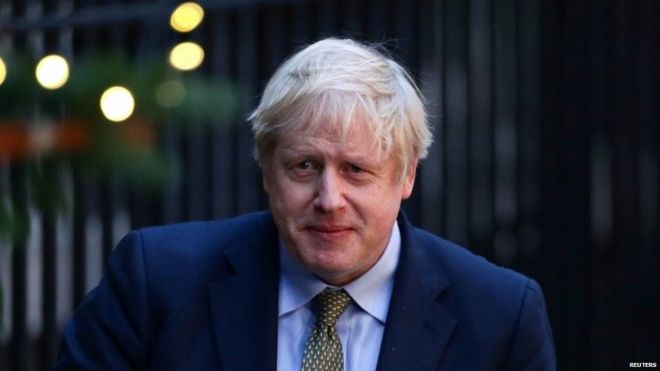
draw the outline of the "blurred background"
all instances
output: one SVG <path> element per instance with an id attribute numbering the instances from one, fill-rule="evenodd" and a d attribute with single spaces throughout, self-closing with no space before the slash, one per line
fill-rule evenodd
<path id="1" fill-rule="evenodd" d="M 258 169 L 251 158 L 252 138 L 244 116 L 257 102 L 262 87 L 279 63 L 297 48 L 326 36 L 344 36 L 382 44 L 412 72 L 427 97 L 436 140 L 419 173 L 414 196 L 403 205 L 412 222 L 463 245 L 501 265 L 511 267 L 539 280 L 545 292 L 561 370 L 627 370 L 630 362 L 660 362 L 660 39 L 660 2 L 652 0 L 558 1 L 524 0 L 208 0 L 186 5 L 179 1 L 39 0 L 7 0 L 0 2 L 0 370 L 42 370 L 55 358 L 62 326 L 87 291 L 98 283 L 104 262 L 117 241 L 131 229 L 149 225 L 232 216 L 266 207 Z"/>

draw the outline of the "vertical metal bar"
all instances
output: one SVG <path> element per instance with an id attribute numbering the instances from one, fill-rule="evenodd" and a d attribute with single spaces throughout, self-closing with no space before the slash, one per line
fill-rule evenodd
<path id="1" fill-rule="evenodd" d="M 29 366 L 29 340 L 27 334 L 27 300 L 26 245 L 27 231 L 29 220 L 27 206 L 27 177 L 25 165 L 19 163 L 10 165 L 10 175 L 11 193 L 13 208 L 16 214 L 16 226 L 18 234 L 14 236 L 12 244 L 12 301 L 12 336 L 10 342 L 10 355 L 11 364 L 10 369 L 21 370 L 27 370 Z"/>
<path id="2" fill-rule="evenodd" d="M 206 191 L 205 187 L 206 171 L 207 166 L 204 152 L 204 148 L 206 133 L 206 129 L 198 119 L 193 118 L 186 123 L 185 132 L 186 147 L 187 153 L 186 157 L 184 182 L 187 184 L 188 202 L 186 220 L 200 220 L 208 217 L 205 211 L 207 203 L 205 199 Z"/>
<path id="3" fill-rule="evenodd" d="M 40 361 L 40 369 L 47 369 L 54 360 L 57 350 L 58 332 L 56 320 L 57 284 L 57 253 L 56 249 L 57 243 L 56 222 L 57 224 L 56 209 L 57 205 L 49 205 L 43 210 L 42 217 L 42 260 L 43 272 L 42 279 L 43 299 L 42 303 L 43 331 L 41 338 Z M 56 184 L 59 184 L 58 176 L 59 172 L 59 167 L 55 160 L 50 160 L 43 163 L 44 179 L 51 182 L 57 190 Z"/>
<path id="4" fill-rule="evenodd" d="M 264 76 L 271 76 L 274 72 L 276 68 L 284 59 L 290 35 L 289 29 L 285 26 L 286 18 L 286 14 L 281 7 L 276 7 L 264 12 L 264 20 L 263 18 L 264 29 L 268 31 L 265 36 L 266 40 L 263 44 L 264 56 L 263 54 L 264 66 Z"/>
<path id="5" fill-rule="evenodd" d="M 636 65 L 636 80 L 639 88 L 640 132 L 639 170 L 640 178 L 639 182 L 640 226 L 640 252 L 636 258 L 639 266 L 640 298 L 650 298 L 641 310 L 640 317 L 640 330 L 643 341 L 639 343 L 641 359 L 660 357 L 660 298 L 660 261 L 660 126 L 656 121 L 660 114 L 660 109 L 657 103 L 657 98 L 660 94 L 660 72 L 657 67 L 657 63 L 660 59 L 660 52 L 657 47 L 660 43 L 660 27 L 656 21 L 660 15 L 660 5 L 656 2 L 640 2 L 634 17 L 640 19 L 636 33 L 641 42 Z"/>
<path id="6" fill-rule="evenodd" d="M 10 331 L 11 327 L 11 314 L 13 310 L 13 304 L 11 300 L 12 276 L 11 277 L 12 265 L 12 250 L 11 252 L 12 240 L 7 229 L 1 241 L 0 239 L 0 256 L 3 258 L 0 261 L 0 309 L 0 334 L 3 334 L 4 339 L 0 343 L 0 370 L 4 370 L 9 367 L 10 361 L 10 357 L 11 345 L 7 334 L 11 335 Z M 10 176 L 10 168 L 8 160 L 4 159 L 0 161 L 0 207 L 9 212 L 13 206 L 11 195 Z"/>
<path id="7" fill-rule="evenodd" d="M 363 32 L 364 22 L 363 24 L 361 14 L 363 9 L 362 8 L 365 2 L 364 1 L 344 0 L 341 3 L 341 8 L 343 9 L 342 16 L 343 21 L 340 27 L 344 27 L 348 31 L 351 36 L 357 39 L 361 39 L 364 37 Z"/>
<path id="8" fill-rule="evenodd" d="M 304 2 L 293 6 L 292 5 L 290 27 L 292 28 L 291 35 L 292 33 L 291 40 L 294 47 L 307 44 L 318 38 L 312 31 L 312 24 L 317 24 L 312 18 L 311 2 Z"/>
<path id="9" fill-rule="evenodd" d="M 488 257 L 492 257 L 492 242 L 494 225 L 493 164 L 493 94 L 494 90 L 493 83 L 493 5 L 492 0 L 471 0 L 469 7 L 469 108 L 470 141 L 469 146 L 469 221 L 470 246 L 472 250 Z"/>
<path id="10" fill-rule="evenodd" d="M 387 22 L 386 11 L 387 7 L 383 4 L 383 0 L 368 0 L 368 12 L 369 16 L 367 28 L 368 34 L 369 39 L 376 41 L 384 41 L 386 37 Z"/>
<path id="11" fill-rule="evenodd" d="M 86 283 L 87 271 L 86 233 L 87 219 L 87 196 L 86 183 L 79 163 L 74 162 L 72 168 L 72 177 L 73 193 L 75 196 L 73 204 L 73 229 L 72 233 L 73 237 L 73 306 L 75 309 L 85 296 L 87 289 Z"/>
<path id="12" fill-rule="evenodd" d="M 395 34 L 396 44 L 396 49 L 390 50 L 395 57 L 410 73 L 412 77 L 416 82 L 420 81 L 421 48 L 417 41 L 419 36 L 419 27 L 415 26 L 419 24 L 419 17 L 418 6 L 413 2 L 405 0 L 398 0 L 389 7 L 398 16 L 394 17 L 393 29 Z M 403 206 L 406 213 L 413 223 L 418 223 L 422 218 L 422 202 L 421 193 L 415 190 L 409 199 L 404 202 Z"/>
<path id="13" fill-rule="evenodd" d="M 182 179 L 177 179 L 177 181 L 168 181 L 164 186 L 161 202 L 162 212 L 161 221 L 166 224 L 181 221 L 183 216 L 181 195 Z M 166 122 L 162 132 L 160 144 L 164 150 L 169 166 L 168 170 L 174 173 L 179 173 L 178 168 L 182 163 L 179 155 L 178 128 L 173 125 L 168 125 Z"/>
<path id="14" fill-rule="evenodd" d="M 333 0 L 334 1 L 326 0 L 319 0 L 318 3 L 317 24 L 319 28 L 319 36 L 322 38 L 333 36 L 337 31 L 337 21 L 336 16 L 338 13 L 337 8 L 338 2 Z"/>
<path id="15" fill-rule="evenodd" d="M 494 188 L 495 224 L 496 228 L 494 238 L 495 256 L 499 262 L 506 264 L 512 264 L 518 253 L 519 245 L 516 228 L 519 221 L 519 206 L 517 202 L 517 194 L 516 179 L 518 175 L 517 162 L 518 155 L 517 150 L 517 128 L 518 124 L 517 109 L 518 102 L 516 98 L 518 93 L 516 83 L 518 77 L 516 73 L 517 66 L 516 55 L 517 48 L 516 41 L 516 7 L 514 1 L 501 1 L 494 8 L 494 86 L 495 90 L 494 123 L 494 139 L 495 179 Z"/>
<path id="16" fill-rule="evenodd" d="M 517 3 L 518 14 L 517 19 L 517 73 L 517 115 L 518 119 L 517 146 L 517 166 L 519 171 L 517 175 L 518 203 L 520 222 L 518 226 L 518 235 L 520 243 L 521 255 L 524 264 L 521 268 L 536 271 L 538 275 L 546 268 L 539 254 L 541 238 L 539 221 L 540 207 L 540 187 L 539 183 L 540 175 L 540 118 L 539 114 L 540 100 L 540 57 L 539 52 L 540 46 L 539 27 L 540 5 L 538 0 L 530 0 Z"/>
<path id="17" fill-rule="evenodd" d="M 562 38 L 564 31 L 562 27 L 562 19 L 564 15 L 563 4 L 556 2 L 543 2 L 543 7 L 541 13 L 541 42 L 544 46 L 541 50 L 542 69 L 541 74 L 542 98 L 541 111 L 541 171 L 542 213 L 541 217 L 542 233 L 542 249 L 554 252 L 548 256 L 547 264 L 554 267 L 564 264 L 564 258 L 562 249 L 563 237 L 559 234 L 562 217 L 560 207 L 562 200 L 557 188 L 561 185 L 561 180 L 558 175 L 562 173 L 558 159 L 562 151 L 561 147 L 562 139 L 557 125 L 563 121 L 562 108 L 562 91 L 564 82 Z M 554 298 L 563 297 L 563 277 L 557 271 L 544 286 L 544 291 L 549 300 L 549 306 L 556 323 L 568 323 L 561 300 L 553 303 Z M 569 363 L 566 356 L 566 326 L 553 327 L 558 360 L 558 369 L 563 369 L 569 366 L 579 369 L 587 369 L 584 359 Z"/>
<path id="18" fill-rule="evenodd" d="M 388 8 L 397 16 L 391 17 L 394 22 L 393 29 L 395 38 L 397 41 L 397 48 L 400 53 L 399 57 L 406 68 L 410 70 L 414 77 L 416 75 L 416 68 L 418 64 L 418 57 L 416 52 L 414 40 L 416 36 L 416 31 L 414 26 L 416 21 L 416 12 L 414 12 L 414 6 L 409 0 L 397 0 Z"/>
<path id="19" fill-rule="evenodd" d="M 558 368 L 573 367 L 577 369 L 590 369 L 589 361 L 590 341 L 587 327 L 571 325 L 590 322 L 589 312 L 590 294 L 588 281 L 591 268 L 589 228 L 589 154 L 591 130 L 588 119 L 588 89 L 591 85 L 590 66 L 586 57 L 590 51 L 588 22 L 590 9 L 588 5 L 568 2 L 554 7 L 544 3 L 545 26 L 543 30 L 543 43 L 546 47 L 542 58 L 544 62 L 543 83 L 544 89 L 542 123 L 543 137 L 542 141 L 543 211 L 543 248 L 554 252 L 547 262 L 553 266 L 563 266 L 562 271 L 555 274 L 554 284 L 546 285 L 547 295 L 558 300 L 551 302 L 555 319 L 566 325 L 556 329 L 557 351 L 560 356 Z"/>
<path id="20" fill-rule="evenodd" d="M 445 176 L 445 168 L 444 164 L 446 160 L 444 144 L 445 130 L 444 120 L 445 116 L 444 98 L 445 94 L 445 83 L 443 74 L 444 66 L 444 44 L 443 40 L 445 25 L 443 15 L 443 2 L 439 0 L 423 0 L 420 9 L 420 42 L 422 71 L 421 88 L 427 99 L 430 125 L 434 128 L 434 143 L 430 149 L 426 160 L 421 164 L 418 185 L 420 196 L 424 201 L 421 207 L 421 225 L 435 233 L 444 234 L 445 230 Z"/>
<path id="21" fill-rule="evenodd" d="M 102 257 L 104 262 L 110 255 L 114 246 L 114 225 L 113 220 L 115 212 L 115 207 L 118 201 L 114 185 L 114 180 L 109 176 L 107 180 L 101 182 L 99 191 L 100 203 L 99 213 L 101 225 L 101 241 Z"/>
<path id="22" fill-rule="evenodd" d="M 129 183 L 125 184 L 127 188 L 128 207 L 131 229 L 137 229 L 149 226 L 150 222 L 149 220 L 150 210 L 148 209 L 149 201 L 146 195 L 137 184 L 133 184 Z"/>
<path id="23" fill-rule="evenodd" d="M 614 364 L 628 364 L 630 355 L 636 358 L 639 347 L 635 344 L 642 326 L 638 316 L 630 317 L 628 313 L 635 312 L 640 297 L 638 278 L 639 269 L 634 258 L 639 252 L 640 245 L 639 172 L 637 153 L 639 146 L 639 113 L 634 58 L 629 57 L 637 54 L 639 37 L 634 33 L 635 21 L 633 10 L 635 5 L 628 2 L 615 2 L 613 9 L 613 19 L 612 68 L 609 75 L 617 87 L 610 92 L 614 95 L 612 137 L 614 139 L 612 172 L 613 176 L 613 206 L 615 211 L 613 223 L 613 244 L 618 247 L 626 246 L 626 249 L 618 248 L 612 250 L 614 274 L 614 292 L 617 292 L 616 315 L 613 322 L 615 339 L 619 340 L 618 352 L 614 355 Z"/>
<path id="24" fill-rule="evenodd" d="M 252 109 L 256 103 L 257 94 L 259 83 L 258 79 L 260 68 L 259 42 L 258 15 L 256 7 L 246 6 L 238 9 L 237 60 L 237 70 L 238 78 L 245 92 L 244 102 L 247 109 Z M 253 141 L 249 126 L 241 119 L 235 129 L 235 152 L 234 150 L 236 205 L 235 213 L 242 213 L 258 209 L 261 192 L 261 180 L 258 168 L 252 159 Z"/>
<path id="25" fill-rule="evenodd" d="M 228 117 L 219 117 L 211 135 L 212 139 L 210 166 L 212 170 L 211 179 L 212 185 L 210 191 L 213 217 L 225 217 L 231 215 L 233 196 L 230 191 L 231 187 L 231 148 L 231 125 L 234 118 Z M 231 20 L 227 9 L 211 13 L 212 20 L 209 29 L 213 36 L 211 40 L 212 50 L 212 59 L 211 72 L 214 77 L 222 79 L 229 80 L 231 64 Z"/>
<path id="26" fill-rule="evenodd" d="M 610 60 L 608 44 L 612 33 L 608 20 L 607 4 L 600 3 L 592 9 L 590 40 L 592 53 L 589 58 L 591 75 L 589 120 L 592 124 L 592 142 L 590 150 L 590 239 L 593 246 L 590 256 L 592 268 L 590 274 L 591 309 L 590 313 L 591 321 L 589 336 L 591 340 L 590 349 L 589 367 L 593 369 L 607 369 L 612 363 L 610 352 L 605 350 L 614 348 L 616 341 L 612 331 L 611 292 L 611 285 L 605 277 L 610 277 L 609 261 L 612 244 L 613 201 L 612 196 L 612 140 L 609 128 L 611 124 L 611 106 L 610 97 L 608 93 L 611 89 L 610 82 L 607 78 Z"/>
<path id="27" fill-rule="evenodd" d="M 190 209 L 191 211 L 190 199 L 192 190 L 191 184 L 189 179 L 187 179 L 190 153 L 189 150 L 189 143 L 188 139 L 189 131 L 182 127 L 178 126 L 173 130 L 174 139 L 178 148 L 178 153 L 177 153 L 179 162 L 182 168 L 180 169 L 182 175 L 180 191 L 178 195 L 181 209 L 181 221 L 188 221 L 191 214 Z"/>
<path id="28" fill-rule="evenodd" d="M 446 2 L 444 18 L 445 22 L 445 31 L 443 39 L 445 46 L 445 62 L 443 74 L 447 89 L 444 99 L 446 127 L 444 142 L 446 150 L 446 167 L 447 171 L 445 204 L 447 217 L 446 222 L 446 236 L 451 240 L 464 245 L 467 241 L 468 211 L 468 179 L 467 164 L 469 139 L 468 116 L 468 91 L 467 48 L 468 41 L 467 34 L 467 21 L 464 16 L 467 12 L 467 2 L 460 0 L 450 0 Z"/>

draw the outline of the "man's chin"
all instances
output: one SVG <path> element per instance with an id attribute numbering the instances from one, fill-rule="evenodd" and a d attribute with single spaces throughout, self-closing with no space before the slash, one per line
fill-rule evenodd
<path id="1" fill-rule="evenodd" d="M 346 251 L 323 252 L 315 251 L 313 252 L 308 251 L 301 256 L 302 260 L 301 262 L 306 269 L 316 276 L 320 278 L 327 283 L 338 286 L 346 284 L 364 272 L 360 272 L 360 266 L 356 265 L 356 258 L 351 259 L 350 256 L 346 255 Z"/>
<path id="2" fill-rule="evenodd" d="M 326 283 L 331 285 L 338 286 L 342 286 L 348 283 L 354 279 L 352 270 L 348 269 L 347 267 L 334 265 L 330 266 L 324 265 L 326 266 L 316 266 L 314 270 L 309 269 L 314 275 Z"/>

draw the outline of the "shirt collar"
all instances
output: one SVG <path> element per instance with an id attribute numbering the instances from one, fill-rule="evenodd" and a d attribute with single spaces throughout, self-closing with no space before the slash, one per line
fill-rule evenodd
<path id="1" fill-rule="evenodd" d="M 398 224 L 395 220 L 388 243 L 383 254 L 372 268 L 361 276 L 343 287 L 360 308 L 381 322 L 385 324 L 393 287 L 394 275 L 398 263 L 401 246 L 401 239 Z M 280 317 L 305 305 L 324 289 L 330 286 L 309 272 L 290 254 L 282 241 L 280 241 L 280 260 L 281 268 L 279 290 L 279 313 Z"/>

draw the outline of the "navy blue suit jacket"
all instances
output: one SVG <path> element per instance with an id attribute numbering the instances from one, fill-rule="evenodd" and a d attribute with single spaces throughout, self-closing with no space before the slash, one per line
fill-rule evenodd
<path id="1" fill-rule="evenodd" d="M 262 212 L 219 221 L 191 223 L 145 229 L 130 233 L 115 249 L 100 284 L 87 296 L 65 328 L 56 370 L 274 370 L 276 366 L 279 261 L 278 256 L 278 233 L 270 213 Z M 458 246 L 411 226 L 401 213 L 399 222 L 402 238 L 402 248 L 377 370 L 553 370 L 555 366 L 554 348 L 542 292 L 534 281 L 510 270 L 498 267 Z"/>

